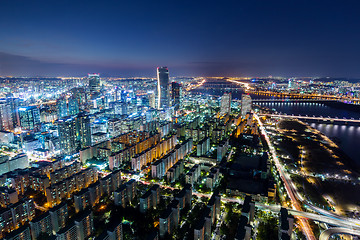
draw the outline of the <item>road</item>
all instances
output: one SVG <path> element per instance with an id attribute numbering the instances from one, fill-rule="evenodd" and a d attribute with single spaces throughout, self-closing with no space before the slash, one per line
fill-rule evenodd
<path id="1" fill-rule="evenodd" d="M 302 221 L 307 223 L 307 219 L 313 220 L 326 223 L 330 225 L 337 226 L 344 228 L 348 228 L 360 231 L 360 223 L 358 220 L 339 216 L 331 212 L 326 211 L 320 208 L 314 207 L 309 204 L 304 200 L 307 207 L 312 208 L 310 209 L 319 213 L 317 214 L 295 209 L 287 208 L 290 214 L 298 217 Z M 255 207 L 260 209 L 278 213 L 282 206 L 274 204 L 266 204 L 259 202 L 255 202 Z M 231 202 L 236 203 L 243 204 L 243 200 L 238 198 L 228 197 L 221 197 L 221 201 L 226 202 Z M 180 190 L 180 188 L 176 188 L 165 185 L 158 182 L 154 182 L 162 188 L 173 190 Z M 206 194 L 193 191 L 193 195 L 199 197 L 203 197 L 210 198 L 212 194 Z M 153 184 L 155 183 L 141 180 L 137 180 L 140 182 L 147 185 Z M 124 176 L 128 179 L 133 179 L 132 176 Z M 309 239 L 314 239 L 316 238 L 311 238 L 311 234 Z M 311 232 L 307 232 L 308 234 Z"/>
<path id="2" fill-rule="evenodd" d="M 293 204 L 293 209 L 288 211 L 292 214 L 298 216 L 303 217 L 314 220 L 327 223 L 331 225 L 340 226 L 347 228 L 357 229 L 360 230 L 360 221 L 356 219 L 346 217 L 338 215 L 330 211 L 325 210 L 317 207 L 313 205 L 307 201 L 298 193 L 296 188 L 294 184 L 289 176 L 285 171 L 280 163 L 275 150 L 271 143 L 269 138 L 261 121 L 260 120 L 258 115 L 254 114 L 255 118 L 258 120 L 260 128 L 269 146 L 269 150 L 273 158 L 276 167 L 285 186 L 285 188 Z M 300 204 L 302 204 L 309 209 L 318 213 L 319 214 L 310 213 L 302 211 Z M 310 236 L 306 235 L 308 239 L 314 239 L 308 231 L 304 230 L 304 232 L 310 234 Z M 306 225 L 301 225 L 301 227 L 305 227 L 307 229 Z M 306 223 L 303 220 L 302 222 L 304 224 Z M 299 219 L 305 219 L 301 218 Z"/>
<path id="3" fill-rule="evenodd" d="M 307 219 L 312 219 L 318 221 L 327 223 L 331 225 L 354 228 L 360 230 L 360 221 L 355 219 L 343 217 L 336 214 L 332 212 L 324 210 L 313 205 L 309 203 L 298 193 L 296 188 L 294 184 L 289 176 L 285 171 L 280 163 L 275 150 L 266 132 L 264 127 L 257 114 L 254 114 L 254 116 L 257 120 L 260 127 L 261 132 L 264 136 L 269 148 L 270 153 L 274 161 L 275 165 L 284 184 L 287 193 L 292 203 L 292 209 L 288 209 L 290 213 L 294 215 L 299 217 L 301 227 L 303 231 L 307 238 L 311 240 L 316 239 L 310 227 Z M 255 205 L 262 208 L 278 212 L 281 206 L 277 205 L 267 205 L 260 203 L 256 203 Z M 227 197 L 222 197 L 222 201 L 227 202 L 233 202 L 242 203 L 242 201 L 237 198 Z M 305 212 L 301 209 L 303 204 L 309 208 L 313 211 L 317 212 L 318 214 L 311 213 Z M 212 196 L 210 194 L 206 194 L 195 192 L 192 193 L 199 197 L 205 197 L 209 198 Z M 178 189 L 157 182 L 161 187 L 173 190 Z M 139 181 L 145 184 L 151 184 L 151 182 L 143 181 L 141 180 Z M 132 178 L 131 176 L 127 176 L 127 178 Z"/>
<path id="4" fill-rule="evenodd" d="M 359 230 L 355 230 L 347 228 L 330 228 L 322 232 L 319 238 L 319 240 L 326 240 L 330 239 L 330 237 L 334 234 L 344 234 L 360 236 L 360 232 Z"/>
<path id="5" fill-rule="evenodd" d="M 264 127 L 258 115 L 254 114 L 255 119 L 257 120 L 260 128 L 260 130 L 266 141 L 268 145 L 270 153 L 281 178 L 284 184 L 286 190 L 291 201 L 293 208 L 294 209 L 298 211 L 302 211 L 301 207 L 301 203 L 303 199 L 297 191 L 294 184 L 291 180 L 287 173 L 284 170 L 277 156 L 276 151 L 272 144 Z M 313 232 L 312 231 L 308 222 L 305 218 L 299 218 L 300 224 L 300 225 L 304 233 L 308 240 L 314 240 L 316 239 Z"/>

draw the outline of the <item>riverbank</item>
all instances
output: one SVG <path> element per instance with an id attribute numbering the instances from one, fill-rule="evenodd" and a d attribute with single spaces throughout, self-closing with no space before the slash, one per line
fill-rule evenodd
<path id="1" fill-rule="evenodd" d="M 273 140 L 277 142 L 277 150 L 281 160 L 286 167 L 301 194 L 307 199 L 315 205 L 327 209 L 333 209 L 339 214 L 353 217 L 359 210 L 360 196 L 359 173 L 355 171 L 350 158 L 329 138 L 318 130 L 311 127 L 305 123 L 295 120 L 279 120 L 277 124 L 276 134 Z"/>

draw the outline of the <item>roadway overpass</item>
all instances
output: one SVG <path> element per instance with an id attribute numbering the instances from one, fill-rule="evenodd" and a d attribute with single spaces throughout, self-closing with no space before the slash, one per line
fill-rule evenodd
<path id="1" fill-rule="evenodd" d="M 331 215 L 328 214 L 324 215 L 315 213 L 307 212 L 289 208 L 287 208 L 288 211 L 290 215 L 301 217 L 312 220 L 325 223 L 330 225 L 349 229 L 353 229 L 357 231 L 357 233 L 360 233 L 360 221 L 353 219 L 336 215 L 337 214 Z M 280 212 L 280 210 L 282 206 L 281 205 L 271 204 L 264 204 L 259 202 L 255 202 L 255 207 L 256 207 L 263 210 L 267 210 L 273 212 Z"/>
<path id="2" fill-rule="evenodd" d="M 319 240 L 329 240 L 332 235 L 338 234 L 342 234 L 351 235 L 360 236 L 360 231 L 358 230 L 351 229 L 347 228 L 330 228 L 324 231 L 320 234 Z"/>

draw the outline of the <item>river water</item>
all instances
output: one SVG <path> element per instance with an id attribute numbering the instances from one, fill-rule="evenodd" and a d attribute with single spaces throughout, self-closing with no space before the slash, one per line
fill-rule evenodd
<path id="1" fill-rule="evenodd" d="M 254 102 L 255 104 L 275 110 L 280 113 L 309 116 L 326 117 L 350 118 L 359 119 L 360 117 L 360 113 L 358 112 L 340 109 L 329 106 L 323 103 L 316 103 L 283 101 L 285 102 Z M 317 129 L 329 137 L 338 139 L 337 143 L 339 146 L 354 162 L 360 169 L 360 126 L 354 126 L 334 124 L 313 123 L 309 123 L 309 125 Z M 216 95 L 222 95 L 223 91 L 217 91 L 213 89 L 211 92 L 200 92 Z M 232 93 L 233 99 L 241 99 L 241 92 Z M 253 99 L 259 98 L 263 99 L 267 97 L 254 95 L 256 96 L 252 96 Z"/>
<path id="2" fill-rule="evenodd" d="M 256 103 L 262 106 L 267 107 L 271 109 L 276 109 L 277 112 L 282 113 L 298 115 L 318 116 L 328 117 L 349 118 L 360 119 L 360 113 L 352 111 L 335 108 L 326 105 L 322 103 L 313 103 L 285 102 L 275 103 L 266 102 L 262 103 Z M 329 137 L 341 140 L 337 143 L 342 150 L 360 167 L 360 126 L 353 126 L 337 124 L 309 123 L 309 125 L 317 129 Z"/>

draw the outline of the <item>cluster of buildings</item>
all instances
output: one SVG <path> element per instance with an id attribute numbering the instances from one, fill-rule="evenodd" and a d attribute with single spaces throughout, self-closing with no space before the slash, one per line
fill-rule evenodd
<path id="1" fill-rule="evenodd" d="M 183 86 L 193 87 L 193 83 L 183 80 L 170 82 L 168 67 L 158 67 L 156 79 L 126 79 L 100 78 L 99 74 L 89 74 L 87 78 L 65 80 L 69 85 L 41 99 L 26 99 L 20 94 L 0 99 L 0 145 L 8 148 L 0 158 L 0 234 L 3 239 L 36 240 L 45 236 L 55 240 L 100 239 L 123 240 L 124 227 L 121 220 L 108 222 L 110 213 L 99 211 L 110 206 L 118 210 L 129 209 L 143 215 L 156 213 L 153 225 L 156 233 L 151 239 L 166 238 L 173 235 L 185 220 L 180 217 L 191 212 L 193 202 L 201 206 L 201 211 L 191 229 L 194 239 L 204 240 L 210 239 L 221 218 L 221 199 L 218 190 L 222 175 L 238 171 L 224 167 L 233 151 L 229 137 L 253 137 L 259 134 L 251 110 L 252 101 L 250 95 L 243 95 L 241 101 L 234 104 L 231 93 L 226 93 L 220 98 L 192 94 L 183 92 Z M 253 219 L 253 203 L 246 197 L 236 239 L 248 239 Z M 281 234 L 290 236 L 292 227 L 291 218 L 284 211 L 281 218 L 289 220 L 281 225 Z M 212 194 L 206 203 L 200 203 L 198 198 L 193 198 L 193 190 L 201 192 L 205 189 Z M 261 179 L 267 179 L 268 169 L 265 163 L 253 174 L 261 172 Z M 242 191 L 228 187 L 220 192 L 232 195 L 241 195 Z M 106 219 L 106 227 L 95 225 L 99 219 Z M 169 192 L 164 196 L 164 184 Z M 48 87 L 58 86 L 49 82 Z M 260 161 L 267 163 L 265 157 Z M 190 97 L 184 98 L 185 93 Z M 39 92 L 31 87 L 32 91 Z"/>
<path id="2" fill-rule="evenodd" d="M 186 207 L 190 208 L 191 206 L 192 194 L 192 189 L 190 185 L 186 185 L 179 193 L 174 196 L 173 200 L 169 203 L 164 211 L 160 214 L 159 219 L 159 233 L 160 237 L 163 237 L 171 235 L 176 227 L 177 227 L 179 223 L 180 211 Z"/>
<path id="3" fill-rule="evenodd" d="M 216 220 L 218 220 L 220 216 L 220 196 L 216 193 L 214 193 L 209 200 L 207 205 L 199 218 L 199 220 L 196 225 L 194 229 L 194 239 L 199 240 L 211 239 L 212 233 L 211 228 L 216 224 Z"/>
<path id="4" fill-rule="evenodd" d="M 179 170 L 183 169 L 181 161 L 184 159 L 187 154 L 191 152 L 193 147 L 193 143 L 192 139 L 189 139 L 173 147 L 172 150 L 155 162 L 151 165 L 151 176 L 154 178 L 161 178 L 166 175 L 167 175 L 168 171 L 172 168 L 172 172 L 174 172 L 174 176 L 169 175 L 171 181 L 176 180 L 182 172 Z"/>

